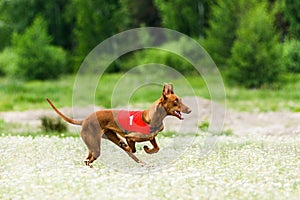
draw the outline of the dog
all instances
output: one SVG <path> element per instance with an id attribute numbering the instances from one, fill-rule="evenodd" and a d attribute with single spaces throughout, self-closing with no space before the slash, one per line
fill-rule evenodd
<path id="1" fill-rule="evenodd" d="M 146 164 L 133 154 L 136 152 L 135 143 L 140 142 L 148 141 L 152 144 L 153 148 L 149 148 L 146 144 L 143 148 L 146 153 L 151 154 L 159 152 L 159 146 L 157 145 L 155 137 L 164 129 L 163 121 L 166 116 L 174 116 L 183 121 L 182 113 L 188 114 L 191 113 L 191 109 L 183 103 L 181 99 L 176 95 L 174 93 L 172 84 L 165 83 L 164 86 L 161 97 L 152 104 L 148 110 L 138 111 L 112 110 L 100 110 L 91 114 L 83 120 L 77 120 L 69 118 L 59 111 L 49 99 L 46 99 L 50 105 L 60 117 L 69 123 L 82 126 L 81 137 L 88 149 L 88 155 L 84 161 L 86 165 L 92 167 L 91 165 L 100 155 L 100 146 L 101 138 L 108 139 L 126 152 L 133 160 L 142 165 Z"/>

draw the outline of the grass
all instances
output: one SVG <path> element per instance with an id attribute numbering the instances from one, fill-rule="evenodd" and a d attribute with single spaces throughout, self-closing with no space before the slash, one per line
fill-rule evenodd
<path id="1" fill-rule="evenodd" d="M 230 136 L 234 135 L 233 131 L 231 129 L 227 129 L 223 130 L 221 132 L 217 132 L 213 133 L 208 131 L 210 130 L 208 130 L 210 125 L 210 123 L 209 122 L 205 120 L 206 121 L 202 121 L 199 126 L 198 126 L 201 131 L 203 132 L 209 132 L 210 135 L 217 136 Z"/>
<path id="2" fill-rule="evenodd" d="M 75 76 L 69 75 L 60 78 L 59 80 L 43 81 L 36 81 L 24 82 L 17 80 L 10 80 L 6 78 L 0 78 L 0 94 L 1 98 L 0 105 L 0 111 L 7 111 L 16 110 L 21 111 L 31 109 L 50 109 L 45 99 L 47 97 L 53 100 L 58 107 L 72 107 L 73 88 Z M 296 91 L 300 91 L 300 75 L 296 74 L 286 76 L 284 84 L 279 88 L 272 89 L 266 88 L 249 90 L 237 86 L 233 87 L 226 85 L 226 107 L 240 111 L 261 112 L 287 110 L 294 112 L 300 112 L 300 93 Z M 109 107 L 132 104 L 149 104 L 158 98 L 161 93 L 161 86 L 153 84 L 140 87 L 133 91 L 125 90 L 132 82 L 121 85 L 124 89 L 123 91 L 114 89 L 116 84 L 122 77 L 122 74 L 105 74 L 100 81 L 95 92 L 95 100 L 96 104 L 109 108 Z M 166 82 L 173 82 L 175 92 L 181 96 L 187 96 L 196 95 L 210 100 L 210 94 L 206 87 L 205 83 L 201 77 L 187 76 L 188 83 L 183 79 L 176 79 L 162 80 L 161 83 Z M 186 89 L 189 83 L 194 91 Z M 144 77 L 135 77 L 136 80 L 143 80 Z M 112 95 L 114 91 L 118 91 L 117 94 Z M 132 95 L 128 100 L 128 94 Z"/>

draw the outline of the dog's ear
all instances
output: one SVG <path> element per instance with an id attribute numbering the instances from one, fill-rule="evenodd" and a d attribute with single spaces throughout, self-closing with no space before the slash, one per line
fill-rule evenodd
<path id="1" fill-rule="evenodd" d="M 166 99 L 166 96 L 170 94 L 174 94 L 173 90 L 173 86 L 170 82 L 169 84 L 167 83 L 164 84 L 163 93 L 162 94 L 165 99 Z"/>
<path id="2" fill-rule="evenodd" d="M 173 88 L 173 84 L 171 83 L 169 83 L 169 88 L 171 92 L 171 94 L 174 94 Z"/>

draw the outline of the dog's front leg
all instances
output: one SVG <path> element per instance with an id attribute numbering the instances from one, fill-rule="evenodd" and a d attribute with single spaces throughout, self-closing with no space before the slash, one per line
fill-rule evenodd
<path id="1" fill-rule="evenodd" d="M 144 151 L 149 154 L 157 153 L 159 150 L 159 148 L 156 142 L 155 137 L 151 140 L 150 141 L 153 146 L 153 147 L 151 150 L 146 144 L 144 147 Z"/>

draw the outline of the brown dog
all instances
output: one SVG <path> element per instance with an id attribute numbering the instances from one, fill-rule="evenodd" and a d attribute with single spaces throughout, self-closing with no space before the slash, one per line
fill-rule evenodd
<path id="1" fill-rule="evenodd" d="M 100 156 L 100 146 L 101 138 L 109 139 L 111 141 L 127 152 L 127 154 L 137 162 L 143 164 L 145 164 L 132 153 L 136 153 L 135 143 L 138 142 L 150 141 L 153 146 L 151 150 L 146 144 L 144 147 L 145 152 L 150 154 L 158 152 L 159 148 L 156 142 L 155 138 L 158 133 L 164 129 L 163 120 L 167 115 L 171 115 L 183 120 L 181 112 L 188 114 L 192 111 L 190 108 L 183 104 L 180 98 L 173 93 L 173 84 L 165 84 L 163 90 L 161 98 L 153 103 L 148 110 L 140 111 L 109 110 L 101 110 L 93 113 L 83 120 L 70 119 L 59 111 L 48 98 L 46 99 L 54 110 L 66 121 L 72 124 L 78 125 L 82 125 L 81 136 L 88 149 L 88 155 L 85 161 L 86 166 L 90 166 L 92 162 Z"/>

